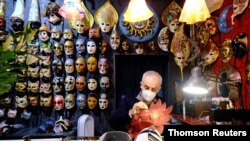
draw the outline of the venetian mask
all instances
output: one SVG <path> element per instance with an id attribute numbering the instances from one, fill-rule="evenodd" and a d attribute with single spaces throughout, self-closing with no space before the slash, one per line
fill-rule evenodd
<path id="1" fill-rule="evenodd" d="M 164 51 L 168 51 L 169 41 L 170 43 L 169 38 L 169 34 L 168 27 L 164 27 L 163 30 L 162 28 L 158 36 L 158 44 L 160 49 Z"/>
<path id="2" fill-rule="evenodd" d="M 71 74 L 75 71 L 74 64 L 74 60 L 69 58 L 67 60 L 66 58 L 65 65 L 65 69 L 66 73 Z"/>
<path id="3" fill-rule="evenodd" d="M 83 19 L 79 19 L 81 20 L 77 20 L 76 23 L 75 21 L 76 27 L 77 32 L 81 34 L 85 32 L 87 27 L 86 26 Z"/>
<path id="4" fill-rule="evenodd" d="M 83 76 L 78 76 L 76 79 L 76 87 L 77 91 L 81 92 L 82 91 L 85 89 L 86 85 L 86 78 Z"/>
<path id="5" fill-rule="evenodd" d="M 180 25 L 179 20 L 177 19 L 173 19 L 171 20 L 170 20 L 168 25 L 171 32 L 174 33 L 176 32 Z"/>
<path id="6" fill-rule="evenodd" d="M 15 32 L 22 31 L 23 31 L 24 25 L 24 21 L 21 19 L 17 17 L 11 17 L 10 22 L 11 20 L 11 25 L 13 29 Z"/>
<path id="7" fill-rule="evenodd" d="M 106 33 L 110 31 L 111 31 L 111 26 L 109 21 L 107 20 L 100 20 L 100 25 L 99 25 L 101 29 L 102 32 Z"/>
<path id="8" fill-rule="evenodd" d="M 28 81 L 28 92 L 37 93 L 39 92 L 39 81 L 37 80 L 36 82 Z"/>
<path id="9" fill-rule="evenodd" d="M 48 95 L 48 96 L 41 95 L 40 98 L 40 106 L 43 107 L 48 107 L 52 106 L 52 95 Z"/>
<path id="10" fill-rule="evenodd" d="M 140 43 L 134 43 L 134 46 L 136 54 L 143 54 L 144 52 L 144 44 Z"/>
<path id="11" fill-rule="evenodd" d="M 91 55 L 95 54 L 97 50 L 97 46 L 94 40 L 90 39 L 87 41 L 86 48 L 87 46 L 87 52 L 90 56 Z"/>
<path id="12" fill-rule="evenodd" d="M 99 49 L 100 53 L 103 55 L 107 53 L 108 45 L 108 44 L 106 40 L 102 40 L 101 47 Z"/>
<path id="13" fill-rule="evenodd" d="M 78 93 L 76 99 L 77 107 L 78 105 L 79 109 L 84 109 L 86 107 L 87 103 L 86 95 L 84 94 Z"/>
<path id="14" fill-rule="evenodd" d="M 39 29 L 39 31 L 38 35 L 39 39 L 43 42 L 47 42 L 49 40 L 51 31 L 50 30 L 46 25 L 42 25 Z"/>
<path id="15" fill-rule="evenodd" d="M 250 81 L 250 62 L 247 62 L 245 67 L 246 79 L 249 83 Z"/>
<path id="16" fill-rule="evenodd" d="M 54 77 L 53 80 L 52 84 L 54 92 L 57 93 L 58 93 L 62 92 L 63 88 L 63 86 L 64 82 L 62 77 Z"/>
<path id="17" fill-rule="evenodd" d="M 90 56 L 87 60 L 87 70 L 90 72 L 95 72 L 97 68 L 97 60 L 94 56 Z"/>
<path id="18" fill-rule="evenodd" d="M 205 25 L 206 31 L 210 33 L 210 35 L 215 35 L 217 32 L 217 28 L 218 28 L 216 19 L 214 18 L 210 18 L 206 20 Z"/>
<path id="19" fill-rule="evenodd" d="M 50 94 L 52 90 L 51 87 L 51 83 L 41 83 L 40 86 L 40 91 L 39 89 L 40 93 L 46 94 Z"/>
<path id="20" fill-rule="evenodd" d="M 75 44 L 76 48 L 78 54 L 83 55 L 85 52 L 84 39 L 77 39 Z"/>
<path id="21" fill-rule="evenodd" d="M 120 44 L 120 36 L 116 28 L 116 27 L 115 25 L 110 36 L 110 45 L 113 50 L 117 50 L 119 48 Z"/>
<path id="22" fill-rule="evenodd" d="M 95 109 L 98 103 L 98 97 L 95 93 L 91 93 L 88 95 L 87 102 L 88 106 L 90 110 L 91 110 Z"/>
<path id="23" fill-rule="evenodd" d="M 63 45 L 61 43 L 57 42 L 54 43 L 53 51 L 55 55 L 59 58 L 61 58 L 63 55 Z"/>
<path id="24" fill-rule="evenodd" d="M 100 74 L 107 74 L 109 69 L 109 63 L 107 58 L 100 58 L 98 62 L 98 69 Z"/>
<path id="25" fill-rule="evenodd" d="M 58 12 L 60 8 L 60 6 L 54 2 L 49 2 L 45 9 L 44 14 L 43 12 L 43 16 L 49 17 L 48 18 L 50 23 L 55 24 L 59 24 L 61 22 L 62 18 L 60 14 Z"/>
<path id="26" fill-rule="evenodd" d="M 234 0 L 233 3 L 233 13 L 231 17 L 232 21 L 232 25 L 235 23 L 233 21 L 235 16 L 239 15 L 244 12 L 244 11 L 247 7 L 249 2 L 249 0 Z"/>
<path id="27" fill-rule="evenodd" d="M 65 81 L 65 89 L 67 92 L 72 91 L 74 90 L 75 84 L 75 78 L 72 76 L 66 76 Z"/>
<path id="28" fill-rule="evenodd" d="M 34 67 L 28 66 L 28 76 L 32 77 L 33 78 L 38 78 L 39 76 L 39 66 Z"/>
<path id="29" fill-rule="evenodd" d="M 59 59 L 55 59 L 57 60 L 53 60 L 52 65 L 53 72 L 58 76 L 62 75 L 63 69 L 63 65 L 61 60 Z"/>
<path id="30" fill-rule="evenodd" d="M 37 105 L 38 107 L 38 96 L 36 96 L 30 95 L 28 98 L 31 105 L 32 106 L 36 107 Z"/>
<path id="31" fill-rule="evenodd" d="M 107 108 L 109 104 L 109 101 L 107 95 L 108 94 L 103 93 L 100 95 L 99 102 L 99 108 L 102 110 L 108 109 Z"/>
<path id="32" fill-rule="evenodd" d="M 22 97 L 16 96 L 16 101 L 15 99 L 16 103 L 16 106 L 19 108 L 26 108 L 28 106 L 28 102 L 27 95 L 26 95 Z"/>
<path id="33" fill-rule="evenodd" d="M 54 27 L 51 32 L 51 36 L 53 40 L 58 41 L 60 41 L 62 34 L 57 27 Z"/>
<path id="34" fill-rule="evenodd" d="M 66 55 L 68 56 L 72 56 L 74 53 L 74 43 L 73 42 L 68 40 L 68 42 L 67 40 L 64 44 L 64 50 Z"/>
<path id="35" fill-rule="evenodd" d="M 95 27 L 97 28 L 93 28 L 89 29 L 89 38 L 92 39 L 96 39 L 100 38 L 100 31 L 99 27 Z"/>
<path id="36" fill-rule="evenodd" d="M 56 111 L 59 111 L 63 109 L 64 107 L 64 97 L 61 95 L 55 95 L 53 99 L 53 106 Z"/>
<path id="37" fill-rule="evenodd" d="M 231 41 L 232 43 L 231 39 L 227 39 L 223 42 L 222 47 L 219 48 L 219 55 L 222 60 L 224 63 L 229 62 L 230 59 L 232 58 L 233 52 L 231 44 Z"/>
<path id="38" fill-rule="evenodd" d="M 90 91 L 93 91 L 97 89 L 98 84 L 96 78 L 92 77 L 90 78 L 88 78 L 87 82 L 87 86 Z"/>
<path id="39" fill-rule="evenodd" d="M 7 115 L 8 118 L 16 118 L 17 112 L 17 110 L 16 109 L 12 110 L 14 109 L 9 109 Z"/>
<path id="40" fill-rule="evenodd" d="M 16 82 L 15 89 L 17 92 L 26 92 L 27 84 L 27 82 L 23 81 L 25 82 Z"/>
<path id="41" fill-rule="evenodd" d="M 219 55 L 219 51 L 215 49 L 211 49 L 210 51 L 209 49 L 209 52 L 203 56 L 202 57 L 203 62 L 204 61 L 202 64 L 204 67 L 209 65 L 216 61 Z"/>
<path id="42" fill-rule="evenodd" d="M 69 29 L 65 29 L 63 33 L 63 36 L 65 40 L 73 40 L 74 36 L 73 32 Z"/>
<path id="43" fill-rule="evenodd" d="M 104 91 L 106 92 L 110 87 L 110 81 L 109 77 L 106 76 L 102 76 L 100 79 L 99 84 L 100 82 L 100 88 Z"/>
<path id="44" fill-rule="evenodd" d="M 65 106 L 67 110 L 68 110 L 72 109 L 75 105 L 75 98 L 74 94 L 68 93 L 70 94 L 66 94 L 65 101 Z"/>

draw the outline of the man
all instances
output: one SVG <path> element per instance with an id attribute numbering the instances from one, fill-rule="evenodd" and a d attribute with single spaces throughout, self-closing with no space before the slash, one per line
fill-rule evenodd
<path id="1" fill-rule="evenodd" d="M 111 117 L 111 127 L 117 130 L 127 131 L 127 127 L 130 123 L 134 115 L 140 113 L 141 109 L 142 110 L 148 109 L 149 105 L 153 102 L 155 102 L 160 98 L 155 95 L 161 90 L 162 79 L 161 75 L 157 72 L 150 70 L 151 71 L 147 71 L 143 74 L 142 79 L 140 83 L 141 92 L 135 97 L 133 97 L 129 95 L 124 98 L 120 103 L 119 107 L 117 109 L 113 114 Z"/>

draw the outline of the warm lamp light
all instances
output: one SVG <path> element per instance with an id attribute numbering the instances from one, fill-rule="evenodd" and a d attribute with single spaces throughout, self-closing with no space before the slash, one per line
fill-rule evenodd
<path id="1" fill-rule="evenodd" d="M 205 80 L 201 77 L 201 69 L 202 68 L 196 67 L 192 69 L 191 76 L 186 82 L 184 85 L 183 90 L 185 92 L 189 94 L 198 95 L 203 95 L 208 93 L 207 84 Z"/>
<path id="2" fill-rule="evenodd" d="M 130 0 L 130 2 L 127 9 L 124 14 L 124 18 L 123 20 L 127 22 L 137 22 L 144 21 L 152 17 L 153 16 L 153 12 L 149 9 L 145 1 L 146 0 Z"/>
<path id="3" fill-rule="evenodd" d="M 201 22 L 204 21 L 211 16 L 207 6 L 205 0 L 186 0 L 186 2 L 184 4 L 179 20 L 181 22 L 186 22 L 188 24 L 193 24 L 197 22 Z"/>
<path id="4" fill-rule="evenodd" d="M 81 0 L 64 0 L 64 3 L 62 7 L 60 8 L 58 13 L 63 17 L 68 20 L 74 20 L 72 21 L 78 20 L 84 18 L 85 14 L 85 11 L 84 13 L 82 5 Z"/>

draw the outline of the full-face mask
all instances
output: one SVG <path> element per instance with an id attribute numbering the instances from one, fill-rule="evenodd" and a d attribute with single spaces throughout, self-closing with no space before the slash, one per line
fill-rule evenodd
<path id="1" fill-rule="evenodd" d="M 60 8 L 60 6 L 54 2 L 49 2 L 45 9 L 44 14 L 43 12 L 43 16 L 49 17 L 48 18 L 50 23 L 55 24 L 59 24 L 61 22 L 62 18 L 60 14 L 58 12 Z"/>
<path id="2" fill-rule="evenodd" d="M 63 47 L 63 45 L 61 43 L 57 42 L 55 42 L 53 47 L 53 51 L 55 55 L 59 58 L 61 58 L 63 55 L 63 50 L 64 52 Z"/>
<path id="3" fill-rule="evenodd" d="M 64 51 L 67 56 L 72 56 L 74 53 L 74 43 L 72 41 L 68 40 L 64 43 Z"/>
<path id="4" fill-rule="evenodd" d="M 65 65 L 65 69 L 66 73 L 70 74 L 74 73 L 75 70 L 74 65 L 74 60 L 69 58 L 67 60 L 66 58 Z"/>
<path id="5" fill-rule="evenodd" d="M 110 36 L 110 45 L 113 50 L 117 50 L 119 48 L 120 44 L 120 36 L 116 28 L 116 27 L 115 25 Z"/>
<path id="6" fill-rule="evenodd" d="M 103 75 L 103 74 L 107 74 L 109 69 L 109 63 L 107 58 L 100 58 L 98 62 L 98 67 L 99 73 Z"/>
<path id="7" fill-rule="evenodd" d="M 22 31 L 23 31 L 24 27 L 24 21 L 21 19 L 17 17 L 11 17 L 11 21 L 10 19 L 12 28 L 15 32 Z"/>
<path id="8" fill-rule="evenodd" d="M 104 110 L 108 108 L 109 104 L 109 102 L 107 94 L 103 93 L 100 95 L 99 102 L 99 108 L 102 110 Z"/>
<path id="9" fill-rule="evenodd" d="M 106 40 L 102 40 L 101 47 L 99 47 L 100 54 L 105 55 L 107 53 L 108 47 L 108 42 Z"/>
<path id="10" fill-rule="evenodd" d="M 110 31 L 111 31 L 112 28 L 110 22 L 107 20 L 102 20 L 104 19 L 100 20 L 100 25 L 99 25 L 101 29 L 102 32 L 106 33 Z"/>
<path id="11" fill-rule="evenodd" d="M 90 93 L 89 95 L 88 93 L 87 103 L 90 110 L 91 110 L 95 109 L 98 104 L 98 96 L 94 93 Z"/>
<path id="12" fill-rule="evenodd" d="M 134 46 L 136 54 L 143 54 L 144 52 L 144 44 L 140 43 L 134 43 Z"/>
<path id="13" fill-rule="evenodd" d="M 54 73 L 58 76 L 61 76 L 63 72 L 63 65 L 61 60 L 59 59 L 55 59 L 57 60 L 53 60 L 52 65 L 52 69 Z"/>
<path id="14" fill-rule="evenodd" d="M 76 27 L 77 32 L 81 34 L 85 32 L 87 27 L 86 26 L 83 19 L 79 19 L 81 20 L 77 20 L 76 23 L 75 21 Z"/>
<path id="15" fill-rule="evenodd" d="M 28 92 L 37 93 L 39 92 L 39 80 L 38 80 L 34 82 L 30 81 L 28 81 Z"/>
<path id="16" fill-rule="evenodd" d="M 84 58 L 82 57 L 78 57 L 75 63 L 75 67 L 77 72 L 80 74 L 84 73 L 84 72 L 86 68 L 86 63 Z"/>
<path id="17" fill-rule="evenodd" d="M 95 91 L 97 89 L 98 83 L 95 77 L 91 77 L 89 78 L 88 78 L 87 82 L 87 86 L 90 91 Z"/>
<path id="18" fill-rule="evenodd" d="M 72 109 L 75 105 L 75 98 L 74 94 L 70 93 L 68 94 L 66 94 L 65 99 L 65 108 L 68 110 Z"/>
<path id="19" fill-rule="evenodd" d="M 49 40 L 51 33 L 50 29 L 45 25 L 43 25 L 39 28 L 39 32 L 38 35 L 39 39 L 43 42 L 47 42 Z"/>
<path id="20" fill-rule="evenodd" d="M 85 94 L 79 93 L 78 93 L 76 98 L 76 102 L 79 109 L 84 109 L 86 107 L 87 103 L 87 99 Z"/>
<path id="21" fill-rule="evenodd" d="M 87 49 L 87 53 L 90 55 L 91 55 L 95 54 L 97 50 L 97 46 L 94 40 L 90 39 L 89 39 L 86 44 Z"/>
<path id="22" fill-rule="evenodd" d="M 64 97 L 61 95 L 55 95 L 53 99 L 53 106 L 56 111 L 59 111 L 63 109 L 64 107 Z"/>
<path id="23" fill-rule="evenodd" d="M 69 29 L 65 29 L 63 33 L 63 36 L 64 40 L 73 40 L 74 36 L 73 32 Z"/>
<path id="24" fill-rule="evenodd" d="M 52 95 L 48 95 L 48 96 L 41 95 L 40 98 L 40 106 L 43 107 L 51 107 L 52 105 Z"/>
<path id="25" fill-rule="evenodd" d="M 103 76 L 100 78 L 100 82 L 99 80 L 101 90 L 105 92 L 110 88 L 110 81 L 109 77 L 105 76 Z"/>
<path id="26" fill-rule="evenodd" d="M 75 78 L 72 76 L 66 76 L 65 81 L 65 89 L 67 92 L 72 91 L 74 90 L 75 84 Z"/>
<path id="27" fill-rule="evenodd" d="M 75 44 L 76 48 L 78 54 L 82 55 L 86 52 L 85 51 L 84 39 L 77 39 Z"/>
<path id="28" fill-rule="evenodd" d="M 90 56 L 89 58 L 88 56 L 87 63 L 87 70 L 90 72 L 95 72 L 97 68 L 97 61 L 96 57 L 92 56 Z"/>
<path id="29" fill-rule="evenodd" d="M 32 95 L 31 94 L 28 98 L 29 101 L 31 106 L 35 107 L 38 106 L 39 102 L 38 104 L 38 96 Z"/>
<path id="30" fill-rule="evenodd" d="M 39 89 L 40 93 L 46 94 L 50 94 L 52 91 L 51 87 L 51 83 L 41 83 L 40 86 L 40 91 Z"/>
<path id="31" fill-rule="evenodd" d="M 60 41 L 62 35 L 61 31 L 58 31 L 60 30 L 56 27 L 54 27 L 51 32 L 51 35 L 52 39 L 56 41 Z"/>
<path id="32" fill-rule="evenodd" d="M 16 100 L 15 98 L 16 104 L 15 102 L 16 106 L 16 107 L 21 108 L 26 108 L 28 106 L 28 102 L 27 95 L 23 95 L 25 96 L 20 97 L 22 96 L 16 96 Z"/>
<path id="33" fill-rule="evenodd" d="M 96 39 L 100 38 L 100 31 L 99 27 L 95 27 L 97 28 L 93 28 L 89 29 L 89 38 L 92 39 Z"/>
<path id="34" fill-rule="evenodd" d="M 121 46 L 122 46 L 123 51 L 126 52 L 129 50 L 129 43 L 127 41 L 123 41 Z"/>
<path id="35" fill-rule="evenodd" d="M 76 79 L 76 87 L 77 91 L 81 92 L 82 91 L 85 89 L 86 85 L 86 78 L 83 76 L 78 76 Z"/>
<path id="36" fill-rule="evenodd" d="M 58 93 L 62 92 L 63 88 L 64 82 L 62 77 L 54 77 L 53 80 L 52 84 L 54 92 L 57 93 Z"/>

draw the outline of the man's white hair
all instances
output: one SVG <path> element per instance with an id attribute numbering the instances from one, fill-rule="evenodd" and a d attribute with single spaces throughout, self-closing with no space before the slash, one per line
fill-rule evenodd
<path id="1" fill-rule="evenodd" d="M 161 85 L 162 83 L 162 79 L 161 75 L 157 72 L 152 70 L 151 70 L 144 72 L 144 73 L 142 77 L 142 81 L 143 80 L 147 77 L 154 76 L 158 78 L 160 82 Z"/>

